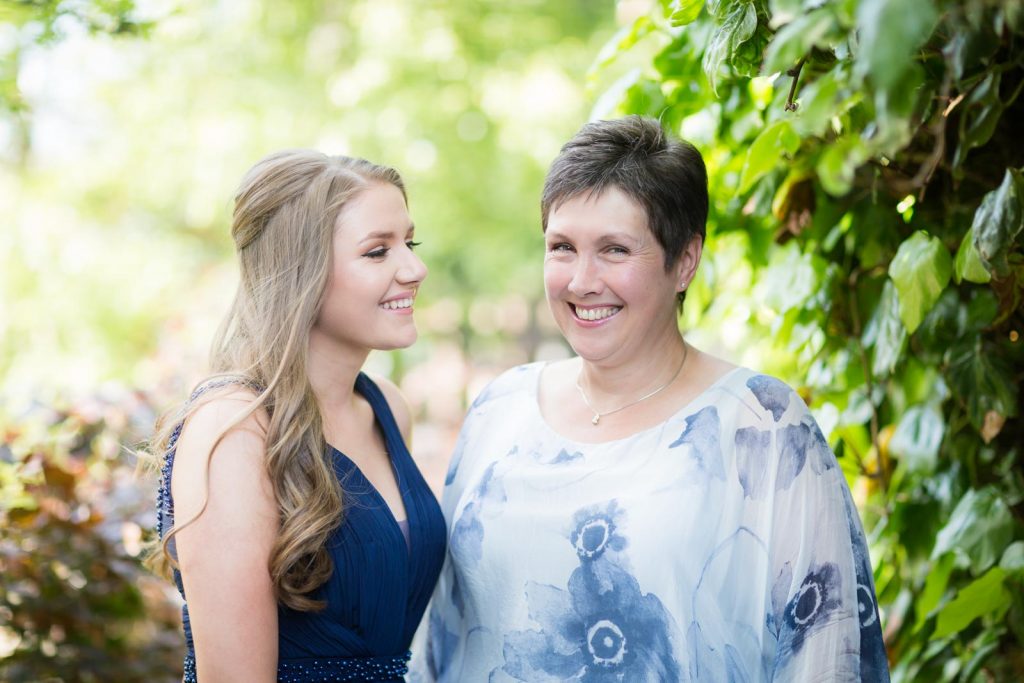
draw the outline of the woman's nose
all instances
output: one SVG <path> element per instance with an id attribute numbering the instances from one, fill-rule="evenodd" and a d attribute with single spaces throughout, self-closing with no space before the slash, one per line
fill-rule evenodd
<path id="1" fill-rule="evenodd" d="M 404 262 L 396 275 L 396 279 L 401 282 L 407 284 L 417 284 L 423 281 L 426 277 L 428 273 L 427 267 L 417 254 L 409 250 L 406 254 Z"/>
<path id="2" fill-rule="evenodd" d="M 598 294 L 604 290 L 599 273 L 595 264 L 588 257 L 581 257 L 577 259 L 573 269 L 572 277 L 568 285 L 568 290 L 575 296 L 582 297 L 592 294 Z"/>

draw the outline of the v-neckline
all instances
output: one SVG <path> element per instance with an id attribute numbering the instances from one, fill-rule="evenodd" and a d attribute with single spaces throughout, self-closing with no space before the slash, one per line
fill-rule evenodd
<path id="1" fill-rule="evenodd" d="M 408 525 L 409 533 L 407 538 L 403 530 L 394 510 L 375 485 L 352 458 L 333 445 L 327 444 L 332 451 L 349 463 L 354 471 L 365 481 L 369 490 L 387 512 L 387 518 L 402 540 L 402 544 L 408 561 L 412 556 L 412 519 L 411 490 L 406 493 L 403 489 L 396 455 L 397 449 L 392 445 L 393 441 L 379 411 L 378 402 L 383 402 L 384 408 L 391 411 L 384 396 L 372 381 L 360 371 L 354 388 L 370 405 L 375 425 L 380 429 L 393 478 L 405 511 L 404 522 Z M 404 448 L 404 445 L 399 434 L 399 441 Z M 371 395 L 376 391 L 376 395 Z"/>
<path id="2" fill-rule="evenodd" d="M 407 555 L 411 555 L 412 532 L 411 513 L 410 515 L 411 506 L 407 494 L 403 490 L 398 472 L 398 466 L 388 449 L 388 455 L 396 485 L 406 513 L 404 520 L 398 520 L 393 509 L 374 484 L 365 474 L 356 462 L 338 448 L 330 446 L 333 452 L 347 461 L 353 469 L 366 484 L 368 489 L 386 511 L 391 524 L 398 532 L 403 541 L 402 545 L 406 550 Z M 409 536 L 408 541 L 401 527 L 401 521 L 409 524 Z"/>

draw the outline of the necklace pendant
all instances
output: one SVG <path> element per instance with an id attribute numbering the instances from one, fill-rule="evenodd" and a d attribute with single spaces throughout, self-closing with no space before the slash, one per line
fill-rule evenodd
<path id="1" fill-rule="evenodd" d="M 598 425 L 601 416 L 599 414 L 595 414 L 593 418 L 592 419 L 592 424 L 594 425 Z"/>

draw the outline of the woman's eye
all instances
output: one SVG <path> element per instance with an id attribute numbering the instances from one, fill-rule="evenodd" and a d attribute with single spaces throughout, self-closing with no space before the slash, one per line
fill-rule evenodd
<path id="1" fill-rule="evenodd" d="M 412 241 L 414 240 L 408 240 L 405 244 L 410 250 L 414 250 L 422 244 L 422 242 Z"/>
<path id="2" fill-rule="evenodd" d="M 554 252 L 568 252 L 572 250 L 571 246 L 565 243 L 556 243 L 549 246 L 549 251 Z"/>
<path id="3" fill-rule="evenodd" d="M 623 247 L 619 246 L 610 246 L 607 251 L 612 254 L 617 255 L 625 255 L 629 253 L 627 249 Z"/>
<path id="4" fill-rule="evenodd" d="M 364 256 L 374 259 L 378 259 L 382 258 L 386 256 L 390 248 L 384 247 L 379 247 L 364 254 Z"/>

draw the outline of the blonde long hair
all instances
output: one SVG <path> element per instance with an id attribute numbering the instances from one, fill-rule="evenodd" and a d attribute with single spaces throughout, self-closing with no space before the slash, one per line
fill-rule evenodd
<path id="1" fill-rule="evenodd" d="M 332 465 L 323 435 L 323 420 L 306 373 L 309 334 L 319 314 L 330 273 L 334 227 L 341 209 L 370 183 L 389 183 L 405 194 L 405 188 L 396 170 L 360 159 L 327 155 L 307 150 L 286 150 L 264 157 L 245 176 L 236 195 L 231 232 L 240 263 L 240 282 L 233 302 L 214 339 L 210 360 L 211 375 L 198 386 L 230 379 L 254 389 L 257 397 L 223 428 L 210 450 L 211 454 L 225 434 L 261 409 L 269 416 L 266 432 L 266 468 L 278 507 L 280 528 L 270 555 L 269 569 L 278 601 L 296 610 L 319 610 L 325 605 L 307 595 L 328 580 L 333 568 L 326 541 L 341 522 L 343 492 Z M 150 446 L 150 457 L 164 458 L 175 428 L 202 403 L 193 401 L 181 411 L 165 416 Z M 197 514 L 167 531 L 150 558 L 151 566 L 166 572 L 175 561 L 167 548 L 174 535 L 195 521 L 205 509 L 208 497 Z"/>

